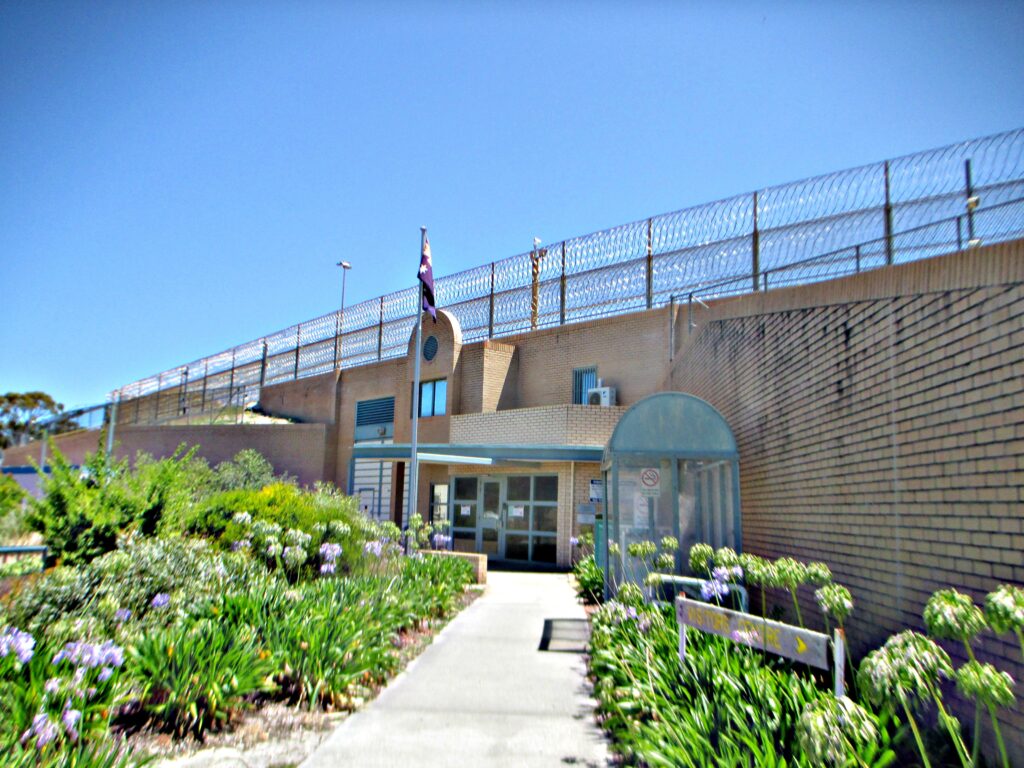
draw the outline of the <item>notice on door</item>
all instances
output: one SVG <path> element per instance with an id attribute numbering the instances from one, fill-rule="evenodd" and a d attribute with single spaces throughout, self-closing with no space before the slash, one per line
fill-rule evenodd
<path id="1" fill-rule="evenodd" d="M 523 518 L 525 515 L 525 507 L 521 506 L 511 506 L 509 512 L 509 516 L 512 518 Z"/>
<path id="2" fill-rule="evenodd" d="M 661 483 L 660 472 L 659 468 L 643 468 L 640 473 L 640 494 L 646 497 L 658 497 L 660 494 L 660 487 Z"/>
<path id="3" fill-rule="evenodd" d="M 472 514 L 472 509 L 471 505 L 460 505 L 460 517 L 470 517 Z"/>

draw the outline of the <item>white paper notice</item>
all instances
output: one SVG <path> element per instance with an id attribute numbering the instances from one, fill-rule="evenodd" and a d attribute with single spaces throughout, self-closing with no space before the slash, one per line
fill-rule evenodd
<path id="1" fill-rule="evenodd" d="M 472 513 L 472 509 L 471 505 L 460 505 L 460 517 L 469 517 Z"/>
<path id="2" fill-rule="evenodd" d="M 512 506 L 509 513 L 510 517 L 517 518 L 521 518 L 525 516 L 525 508 L 522 506 Z"/>

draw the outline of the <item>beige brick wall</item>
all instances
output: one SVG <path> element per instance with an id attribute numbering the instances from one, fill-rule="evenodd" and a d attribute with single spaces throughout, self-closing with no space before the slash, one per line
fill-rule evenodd
<path id="1" fill-rule="evenodd" d="M 572 405 L 558 405 L 453 416 L 450 421 L 450 438 L 452 444 L 518 444 L 602 446 L 606 443 L 625 408 Z"/>
<path id="2" fill-rule="evenodd" d="M 850 587 L 858 604 L 849 631 L 854 648 L 861 652 L 907 626 L 921 628 L 921 608 L 934 590 L 954 586 L 980 600 L 999 583 L 1024 583 L 1024 247 L 1018 241 L 830 282 L 721 302 L 697 314 L 698 329 L 681 343 L 669 387 L 703 397 L 723 413 L 739 443 L 744 548 L 768 556 L 788 555 L 829 562 L 839 580 Z M 1024 676 L 1018 646 L 988 634 L 981 641 L 982 654 L 1020 681 Z M 1016 754 L 1024 754 L 1024 718 L 1019 707 L 1004 717 Z M 963 652 L 945 644 L 959 661 Z"/>

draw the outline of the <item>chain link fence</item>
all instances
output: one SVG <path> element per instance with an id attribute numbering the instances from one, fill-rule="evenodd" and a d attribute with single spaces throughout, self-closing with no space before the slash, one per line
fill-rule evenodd
<path id="1" fill-rule="evenodd" d="M 466 342 L 662 306 L 682 297 L 724 295 L 818 281 L 865 269 L 924 258 L 967 246 L 1018 238 L 1024 232 L 1024 128 L 1005 133 L 778 186 L 576 237 L 435 280 L 436 304 L 458 318 Z M 404 356 L 416 319 L 419 289 L 413 286 L 306 321 L 269 335 L 121 387 L 109 396 L 122 402 L 122 420 L 137 423 L 165 423 L 194 415 L 212 417 L 256 404 L 262 386 Z"/>

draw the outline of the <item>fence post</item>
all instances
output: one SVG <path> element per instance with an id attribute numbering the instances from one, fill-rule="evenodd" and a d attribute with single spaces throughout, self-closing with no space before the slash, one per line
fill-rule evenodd
<path id="1" fill-rule="evenodd" d="M 155 401 L 155 406 L 154 421 L 159 423 L 160 403 L 160 392 L 162 385 L 162 372 L 158 376 L 158 383 Z"/>
<path id="2" fill-rule="evenodd" d="M 649 218 L 647 221 L 646 263 L 646 305 L 647 309 L 651 309 L 653 305 L 653 219 Z"/>
<path id="3" fill-rule="evenodd" d="M 262 352 L 260 378 L 260 390 L 264 387 L 266 376 L 268 357 L 268 346 L 265 338 L 262 341 Z M 231 380 L 233 386 L 234 373 L 235 353 L 233 349 L 232 362 L 232 369 Z"/>
<path id="4" fill-rule="evenodd" d="M 488 338 L 493 338 L 494 317 L 495 271 L 495 264 L 493 261 L 491 264 L 489 301 L 489 313 Z"/>
<path id="5" fill-rule="evenodd" d="M 380 297 L 379 312 L 378 334 L 377 357 L 378 361 L 381 361 L 382 357 L 383 335 L 384 302 L 384 296 Z"/>
<path id="6" fill-rule="evenodd" d="M 957 250 L 959 251 L 963 249 L 962 240 L 962 224 L 961 217 L 957 215 L 956 220 L 956 232 Z"/>
<path id="7" fill-rule="evenodd" d="M 886 254 L 886 264 L 891 266 L 894 262 L 893 243 L 893 225 L 892 216 L 893 212 L 891 203 L 890 182 L 890 164 L 888 160 L 884 162 L 884 191 L 885 195 L 884 216 L 884 231 Z"/>
<path id="8" fill-rule="evenodd" d="M 562 240 L 561 247 L 561 266 L 560 289 L 560 325 L 565 325 L 566 295 L 566 243 Z"/>
<path id="9" fill-rule="evenodd" d="M 338 367 L 340 341 L 341 335 L 341 316 L 339 311 L 336 315 L 336 330 L 334 348 L 333 370 L 337 371 Z"/>
<path id="10" fill-rule="evenodd" d="M 206 359 L 204 366 L 204 372 L 202 388 L 200 414 L 205 413 L 206 394 L 208 382 L 208 375 L 209 359 Z"/>
<path id="11" fill-rule="evenodd" d="M 758 192 L 753 192 L 753 220 L 752 243 L 752 283 L 753 291 L 758 291 L 760 287 L 760 265 L 759 242 L 758 213 Z"/>
<path id="12" fill-rule="evenodd" d="M 294 365 L 294 374 L 293 378 L 297 380 L 298 379 L 299 367 L 300 341 L 301 323 L 296 326 L 295 354 Z"/>
<path id="13" fill-rule="evenodd" d="M 121 398 L 121 391 L 119 390 L 116 398 L 112 404 L 110 410 L 110 414 L 107 431 L 106 452 L 109 457 L 112 453 L 114 445 L 114 436 L 117 418 L 118 408 Z"/>
<path id="14" fill-rule="evenodd" d="M 669 317 L 669 361 L 671 362 L 674 358 L 675 332 L 675 296 L 670 294 Z"/>
<path id="15" fill-rule="evenodd" d="M 861 269 L 861 248 L 858 244 L 855 248 L 855 257 L 856 273 L 860 273 Z"/>
<path id="16" fill-rule="evenodd" d="M 687 333 L 688 337 L 691 334 L 694 327 L 693 316 L 693 294 L 691 291 L 688 296 L 688 316 Z"/>
<path id="17" fill-rule="evenodd" d="M 184 372 L 182 383 L 182 393 L 179 399 L 179 408 L 182 412 L 182 415 L 188 415 L 189 395 L 188 391 L 189 373 L 189 369 L 186 365 Z"/>
<path id="18" fill-rule="evenodd" d="M 971 160 L 967 159 L 965 163 L 966 206 L 967 211 L 968 243 L 969 247 L 975 245 L 974 214 L 974 210 L 977 206 L 978 202 L 978 198 L 974 195 L 973 186 Z"/>

